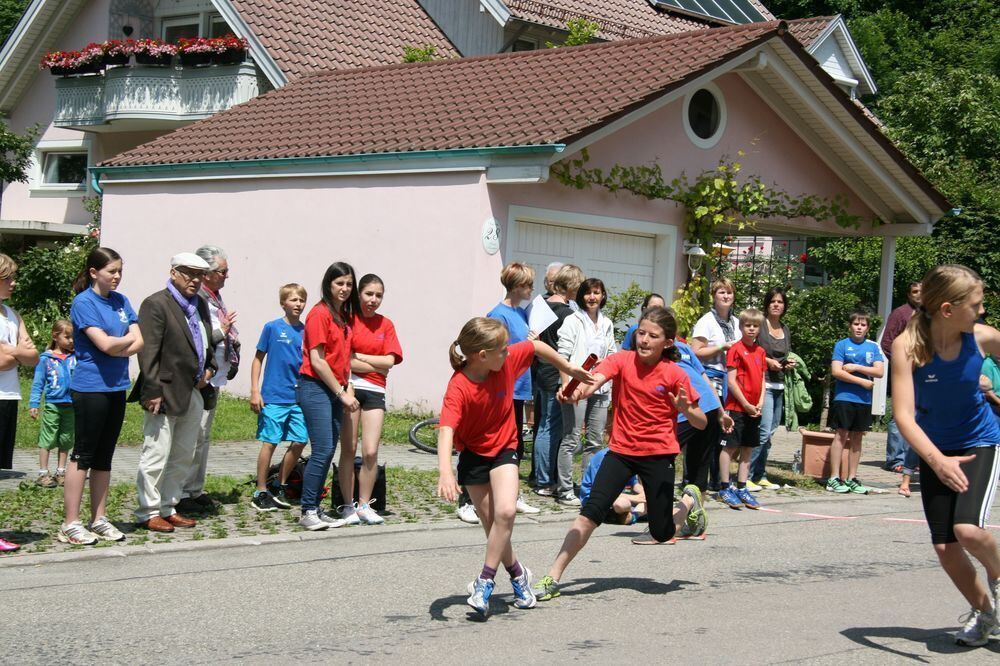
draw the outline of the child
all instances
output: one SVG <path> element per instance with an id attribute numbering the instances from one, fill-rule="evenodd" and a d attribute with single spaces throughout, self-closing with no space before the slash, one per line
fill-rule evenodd
<path id="1" fill-rule="evenodd" d="M 450 362 L 455 371 L 447 387 L 442 407 L 438 440 L 439 478 L 437 494 L 453 503 L 459 494 L 458 483 L 466 487 L 487 535 L 486 557 L 481 573 L 469 586 L 468 604 L 485 617 L 489 615 L 489 603 L 497 570 L 501 562 L 509 574 L 517 608 L 531 608 L 537 603 L 531 589 L 532 573 L 520 564 L 513 552 L 511 541 L 519 484 L 519 459 L 517 453 L 517 435 L 511 395 L 517 378 L 529 368 L 536 355 L 562 372 L 582 381 L 591 381 L 590 373 L 570 364 L 552 348 L 540 340 L 524 341 L 508 347 L 508 332 L 500 320 L 478 317 L 467 321 L 449 352 Z M 457 484 L 451 461 L 453 444 L 459 451 Z"/>
<path id="2" fill-rule="evenodd" d="M 255 356 L 251 366 L 251 390 L 250 407 L 258 416 L 257 439 L 262 442 L 257 462 L 257 486 L 250 503 L 255 510 L 264 512 L 291 508 L 284 492 L 287 478 L 297 462 L 308 438 L 303 415 L 294 395 L 298 383 L 304 325 L 299 321 L 308 297 L 306 291 L 300 284 L 288 283 L 279 289 L 279 302 L 285 316 L 266 323 L 260 335 Z M 276 494 L 269 491 L 266 484 L 272 457 L 276 446 L 288 440 L 289 446 L 283 457 L 279 473 L 279 487 Z M 263 386 L 259 390 L 261 370 L 265 357 L 268 357 L 263 376 Z"/>
<path id="3" fill-rule="evenodd" d="M 560 595 L 558 584 L 566 568 L 585 545 L 594 531 L 603 521 L 630 477 L 637 474 L 644 487 L 650 538 L 632 540 L 637 546 L 669 543 L 676 533 L 693 536 L 704 532 L 705 514 L 698 489 L 691 485 L 685 486 L 680 503 L 673 503 L 674 460 L 680 449 L 675 432 L 677 413 L 684 413 L 694 428 L 705 428 L 708 420 L 697 404 L 700 395 L 692 388 L 687 375 L 673 362 L 678 356 L 672 345 L 676 332 L 676 321 L 672 313 L 661 307 L 650 307 L 642 316 L 635 337 L 636 351 L 622 351 L 606 358 L 595 370 L 592 384 L 582 387 L 567 397 L 564 388 L 560 390 L 561 399 L 578 401 L 591 395 L 606 382 L 613 381 L 613 425 L 609 449 L 594 480 L 588 499 L 565 538 L 561 548 L 547 575 L 540 580 L 534 591 L 538 600 L 545 601 Z"/>
<path id="4" fill-rule="evenodd" d="M 646 505 L 645 494 L 641 483 L 635 475 L 627 483 L 625 487 L 629 492 L 624 491 L 615 499 L 611 508 L 606 514 L 604 521 L 627 525 L 634 524 L 646 514 Z M 588 501 L 597 474 L 603 461 L 609 450 L 608 448 L 602 448 L 592 456 L 589 464 L 583 474 L 580 485 L 579 499 L 583 504 Z M 639 328 L 637 323 L 634 328 Z"/>
<path id="5" fill-rule="evenodd" d="M 946 265 L 931 269 L 922 280 L 922 302 L 902 334 L 894 340 L 891 348 L 894 415 L 902 435 L 920 457 L 922 501 L 938 562 L 971 606 L 966 625 L 954 636 L 957 644 L 971 646 L 987 645 L 991 634 L 999 633 L 997 611 L 1000 606 L 1000 556 L 994 536 L 984 529 L 996 491 L 1000 428 L 979 387 L 984 354 L 1000 355 L 1000 330 L 975 322 L 983 313 L 983 283 L 977 274 L 964 266 Z M 966 552 L 980 562 L 986 570 L 988 586 L 984 586 Z"/>
<path id="6" fill-rule="evenodd" d="M 719 457 L 720 474 L 722 489 L 719 493 L 719 499 L 732 509 L 740 509 L 744 506 L 756 510 L 760 505 L 747 488 L 752 449 L 760 445 L 759 432 L 765 389 L 766 353 L 756 340 L 764 320 L 762 312 L 753 308 L 742 311 L 739 321 L 742 338 L 730 347 L 726 355 L 728 390 L 725 406 L 733 421 L 733 429 L 723 442 L 724 447 Z M 730 463 L 735 454 L 739 455 L 737 484 L 735 488 L 730 483 Z"/>
<path id="7" fill-rule="evenodd" d="M 74 417 L 72 401 L 69 391 L 70 380 L 76 365 L 74 351 L 72 323 L 61 318 L 55 322 L 51 331 L 51 342 L 47 350 L 41 354 L 39 363 L 36 367 L 29 402 L 29 414 L 36 421 L 39 417 L 40 398 L 44 395 L 45 401 L 39 433 L 39 473 L 35 483 L 41 487 L 50 488 L 64 485 L 68 453 L 73 446 L 75 438 Z M 55 479 L 50 475 L 48 469 L 49 451 L 58 448 L 58 457 Z"/>
<path id="8" fill-rule="evenodd" d="M 877 343 L 866 339 L 870 324 L 869 316 L 865 311 L 857 310 L 850 315 L 850 336 L 836 343 L 832 355 L 831 376 L 836 380 L 834 396 L 830 408 L 829 420 L 831 427 L 835 429 L 835 436 L 830 448 L 830 474 L 826 487 L 829 492 L 866 494 L 869 490 L 857 478 L 863 435 L 870 429 L 872 421 L 871 410 L 873 379 L 883 377 L 883 356 Z M 849 461 L 847 470 L 840 470 L 843 449 L 846 443 L 849 447 Z M 845 472 L 843 481 L 840 475 Z"/>

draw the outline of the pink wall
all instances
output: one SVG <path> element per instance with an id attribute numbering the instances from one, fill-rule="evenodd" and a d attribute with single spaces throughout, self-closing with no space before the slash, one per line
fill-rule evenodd
<path id="1" fill-rule="evenodd" d="M 499 298 L 500 257 L 486 255 L 480 240 L 481 225 L 489 213 L 480 174 L 466 174 L 280 179 L 175 183 L 163 185 L 106 185 L 102 243 L 119 251 L 126 261 L 122 290 L 137 308 L 144 297 L 161 288 L 167 279 L 170 255 L 180 251 L 192 251 L 202 244 L 217 244 L 227 251 L 232 274 L 224 295 L 228 305 L 237 310 L 247 364 L 231 388 L 241 394 L 248 394 L 250 359 L 263 323 L 282 314 L 277 302 L 278 287 L 293 280 L 304 285 L 309 293 L 309 308 L 318 300 L 320 278 L 331 261 L 346 260 L 361 274 L 374 271 L 387 285 L 383 311 L 397 326 L 406 359 L 389 378 L 389 399 L 396 408 L 413 402 L 416 408 L 437 410 L 451 371 L 447 361 L 448 346 L 468 318 L 485 313 Z"/>

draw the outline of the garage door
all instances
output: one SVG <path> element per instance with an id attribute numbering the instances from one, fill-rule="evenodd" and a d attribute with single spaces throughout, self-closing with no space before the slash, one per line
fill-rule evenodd
<path id="1" fill-rule="evenodd" d="M 536 271 L 535 293 L 544 293 L 544 273 L 548 264 L 555 261 L 574 264 L 580 267 L 588 277 L 599 277 L 611 293 L 627 288 L 634 281 L 645 290 L 652 290 L 655 238 L 651 236 L 614 232 L 532 222 L 519 222 L 513 255 L 513 260 L 531 265 Z"/>

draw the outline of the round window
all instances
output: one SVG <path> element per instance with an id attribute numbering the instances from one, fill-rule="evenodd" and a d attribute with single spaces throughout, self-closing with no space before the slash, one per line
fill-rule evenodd
<path id="1" fill-rule="evenodd" d="M 718 142 L 725 128 L 726 118 L 726 111 L 721 93 L 716 86 L 710 84 L 686 96 L 684 110 L 685 131 L 694 144 L 703 148 L 710 148 Z"/>

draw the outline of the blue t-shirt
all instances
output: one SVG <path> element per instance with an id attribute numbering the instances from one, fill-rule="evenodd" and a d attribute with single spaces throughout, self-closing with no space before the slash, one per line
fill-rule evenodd
<path id="1" fill-rule="evenodd" d="M 703 377 L 704 367 L 693 351 L 686 343 L 675 341 L 675 346 L 680 353 L 681 359 L 677 364 L 688 376 L 692 386 L 700 395 L 699 406 L 705 414 L 722 406 L 718 396 L 714 389 Z M 683 413 L 678 413 L 678 422 L 683 422 L 687 420 Z"/>
<path id="2" fill-rule="evenodd" d="M 296 402 L 296 390 L 299 380 L 299 371 L 302 361 L 302 345 L 304 324 L 291 325 L 282 318 L 267 322 L 263 327 L 257 345 L 257 350 L 267 355 L 262 379 L 261 396 L 266 404 L 292 404 Z"/>
<path id="3" fill-rule="evenodd" d="M 523 308 L 516 308 L 500 303 L 488 313 L 487 317 L 502 321 L 509 333 L 509 346 L 526 340 L 529 332 L 527 313 Z M 532 392 L 531 375 L 530 370 L 522 373 L 515 381 L 513 397 L 514 400 L 532 400 Z"/>
<path id="4" fill-rule="evenodd" d="M 583 477 L 581 480 L 579 498 L 582 504 L 586 504 L 598 471 L 603 461 L 609 450 L 610 449 L 606 447 L 601 449 L 593 455 L 587 468 L 584 472 Z M 638 480 L 634 475 L 625 485 L 635 485 Z M 624 486 L 619 493 L 624 490 Z"/>
<path id="5" fill-rule="evenodd" d="M 627 330 L 624 337 L 622 345 L 622 350 L 634 351 L 634 336 L 639 324 L 637 323 L 630 326 Z"/>
<path id="6" fill-rule="evenodd" d="M 878 344 L 866 339 L 859 343 L 854 342 L 851 338 L 845 338 L 836 343 L 833 353 L 832 360 L 844 363 L 871 367 L 877 362 L 883 362 L 884 358 Z M 872 404 L 872 390 L 863 388 L 859 385 L 837 380 L 833 400 L 863 404 Z M 867 379 L 873 379 L 856 372 L 855 376 Z"/>
<path id="7" fill-rule="evenodd" d="M 130 383 L 128 372 L 129 358 L 110 356 L 99 350 L 84 331 L 90 327 L 98 328 L 111 337 L 124 337 L 131 325 L 137 322 L 137 316 L 129 301 L 124 295 L 113 291 L 104 299 L 91 288 L 87 288 L 73 299 L 70 315 L 74 329 L 73 334 L 77 365 L 70 384 L 71 390 L 82 392 L 111 392 L 128 390 Z"/>

